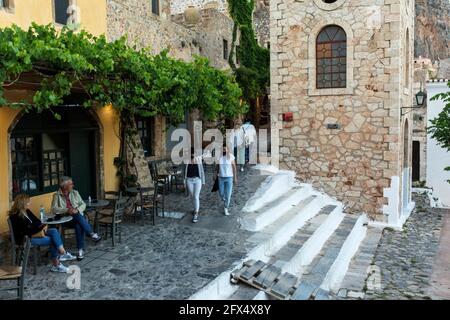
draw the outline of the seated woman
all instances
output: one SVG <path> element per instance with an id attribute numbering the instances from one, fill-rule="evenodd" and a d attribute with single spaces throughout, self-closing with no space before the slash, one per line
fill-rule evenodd
<path id="1" fill-rule="evenodd" d="M 74 260 L 77 258 L 65 250 L 59 233 L 56 229 L 48 229 L 29 209 L 31 204 L 30 197 L 25 194 L 19 194 L 16 197 L 9 215 L 12 225 L 16 243 L 22 244 L 24 237 L 27 236 L 31 238 L 31 244 L 37 246 L 50 246 L 50 251 L 53 264 L 51 271 L 56 272 L 67 273 L 69 269 L 60 262 Z"/>

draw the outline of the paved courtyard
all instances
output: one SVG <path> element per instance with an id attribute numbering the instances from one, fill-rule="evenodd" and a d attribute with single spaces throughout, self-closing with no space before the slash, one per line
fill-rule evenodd
<path id="1" fill-rule="evenodd" d="M 389 229 L 385 229 L 374 258 L 373 264 L 381 269 L 381 289 L 365 291 L 365 299 L 436 299 L 449 298 L 450 290 L 449 280 L 450 276 L 450 261 L 449 257 L 450 239 L 448 235 L 450 231 L 450 210 L 446 209 L 431 208 L 427 196 L 423 194 L 414 194 L 414 199 L 417 207 L 405 225 L 403 231 L 396 231 Z"/>
<path id="2" fill-rule="evenodd" d="M 222 212 L 222 206 L 216 193 L 211 194 L 212 182 L 212 168 L 207 168 L 207 186 L 202 189 L 202 205 L 200 221 L 195 225 L 191 223 L 191 209 L 190 200 L 182 192 L 170 194 L 166 200 L 167 212 L 188 212 L 183 219 L 157 218 L 157 226 L 152 226 L 150 221 L 126 222 L 124 226 L 122 243 L 113 248 L 109 239 L 96 245 L 89 243 L 85 260 L 72 263 L 81 267 L 81 290 L 71 290 L 66 287 L 67 274 L 53 274 L 49 272 L 49 264 L 39 266 L 37 275 L 27 274 L 25 295 L 25 299 L 186 299 L 228 268 L 235 261 L 241 258 L 252 246 L 245 241 L 251 233 L 239 229 L 237 219 L 246 201 L 254 192 L 266 176 L 260 176 L 257 170 L 250 170 L 239 174 L 239 181 L 234 194 L 231 209 L 231 216 L 225 217 Z M 74 245 L 72 240 L 67 247 Z M 47 262 L 45 257 L 42 261 Z"/>

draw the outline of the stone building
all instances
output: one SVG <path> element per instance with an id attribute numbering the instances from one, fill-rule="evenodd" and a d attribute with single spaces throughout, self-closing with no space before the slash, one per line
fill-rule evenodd
<path id="1" fill-rule="evenodd" d="M 271 23 L 270 30 L 271 55 L 272 151 L 279 150 L 278 156 L 281 167 L 295 170 L 301 179 L 343 201 L 348 212 L 366 212 L 379 222 L 388 223 L 393 226 L 400 226 L 414 206 L 410 199 L 411 174 L 411 114 L 401 108 L 411 108 L 413 99 L 412 78 L 414 19 L 414 1 L 410 0 L 270 0 Z"/>
<path id="2" fill-rule="evenodd" d="M 221 69 L 229 69 L 228 57 L 231 50 L 233 22 L 219 2 L 171 0 L 107 0 L 107 40 L 114 40 L 126 35 L 129 44 L 135 45 L 139 48 L 150 48 L 152 53 L 156 54 L 167 48 L 170 56 L 187 61 L 191 61 L 194 55 L 206 56 L 212 66 Z M 170 141 L 171 134 L 175 128 L 166 126 L 166 120 L 162 117 L 156 117 L 152 119 L 136 119 L 136 125 L 141 139 L 133 138 L 137 143 L 130 147 L 129 152 L 134 160 L 138 175 L 138 182 L 142 185 L 150 185 L 151 179 L 147 161 L 167 158 L 175 142 Z M 186 128 L 193 133 L 193 121 L 199 118 L 197 112 L 186 114 L 185 122 L 178 127 Z M 197 7 L 191 5 L 197 3 Z M 175 12 L 170 11 L 175 8 Z"/>
<path id="3" fill-rule="evenodd" d="M 423 106 L 419 107 L 415 98 L 413 104 L 415 108 L 412 112 L 413 127 L 412 130 L 412 181 L 414 185 L 419 186 L 426 182 L 427 160 L 427 121 L 427 112 L 426 99 Z M 413 92 L 417 92 L 421 91 L 426 92 L 426 84 L 429 79 L 434 77 L 437 71 L 430 59 L 420 57 L 415 59 L 414 60 L 414 75 Z"/>

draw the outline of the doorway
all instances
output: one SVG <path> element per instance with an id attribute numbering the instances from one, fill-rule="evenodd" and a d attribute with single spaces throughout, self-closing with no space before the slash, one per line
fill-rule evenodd
<path id="1" fill-rule="evenodd" d="M 81 108 L 69 107 L 57 107 L 51 112 L 49 111 L 24 113 L 10 131 L 10 144 L 12 187 L 13 197 L 19 193 L 26 193 L 32 196 L 55 192 L 59 187 L 59 179 L 63 176 L 71 176 L 76 184 L 76 188 L 84 199 L 90 196 L 94 198 L 97 197 L 99 177 L 100 177 L 98 164 L 100 159 L 99 136 L 100 129 L 97 121 L 89 111 Z M 56 112 L 62 117 L 58 121 L 52 113 Z"/>
<path id="2" fill-rule="evenodd" d="M 412 148 L 412 181 L 415 182 L 420 181 L 420 173 L 421 175 L 420 168 L 420 142 L 418 141 L 413 141 Z"/>
<path id="3" fill-rule="evenodd" d="M 402 185 L 402 207 L 404 211 L 406 210 L 410 201 L 411 176 L 410 175 L 410 149 L 409 142 L 410 144 L 409 133 L 409 127 L 408 118 L 405 121 L 404 129 L 403 154 L 403 162 Z"/>

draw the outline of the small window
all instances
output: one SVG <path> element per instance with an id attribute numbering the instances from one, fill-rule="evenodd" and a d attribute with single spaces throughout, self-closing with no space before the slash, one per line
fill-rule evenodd
<path id="1" fill-rule="evenodd" d="M 240 50 L 240 46 L 236 46 L 236 54 L 235 52 L 236 60 L 236 64 L 240 65 L 238 64 L 240 64 L 239 54 Z"/>
<path id="2" fill-rule="evenodd" d="M 153 117 L 149 118 L 145 118 L 137 116 L 135 118 L 137 130 L 141 141 L 145 157 L 154 156 L 154 127 L 155 125 Z"/>
<path id="3" fill-rule="evenodd" d="M 12 173 L 12 179 L 13 194 L 15 195 L 22 192 L 31 193 L 39 191 L 40 187 L 40 179 L 39 175 L 40 169 L 39 161 L 38 144 L 39 136 L 25 135 L 23 136 L 15 136 L 11 138 L 11 151 Z"/>
<path id="4" fill-rule="evenodd" d="M 224 39 L 223 42 L 223 57 L 226 61 L 227 59 L 228 61 L 229 53 L 228 41 Z"/>
<path id="5" fill-rule="evenodd" d="M 8 9 L 12 9 L 10 10 L 14 9 L 14 0 L 0 0 L 0 10 L 1 8 Z"/>
<path id="6" fill-rule="evenodd" d="M 160 14 L 159 7 L 159 0 L 152 0 L 152 13 L 156 15 L 159 15 Z"/>
<path id="7" fill-rule="evenodd" d="M 340 27 L 335 25 L 331 25 L 322 29 L 322 30 L 318 35 L 316 41 L 316 85 L 317 89 L 332 88 L 346 88 L 347 64 L 347 39 L 345 31 Z"/>
<path id="8" fill-rule="evenodd" d="M 68 10 L 69 4 L 70 6 L 69 0 L 54 0 L 54 14 L 55 22 L 59 24 L 66 25 L 68 21 L 69 17 Z"/>

